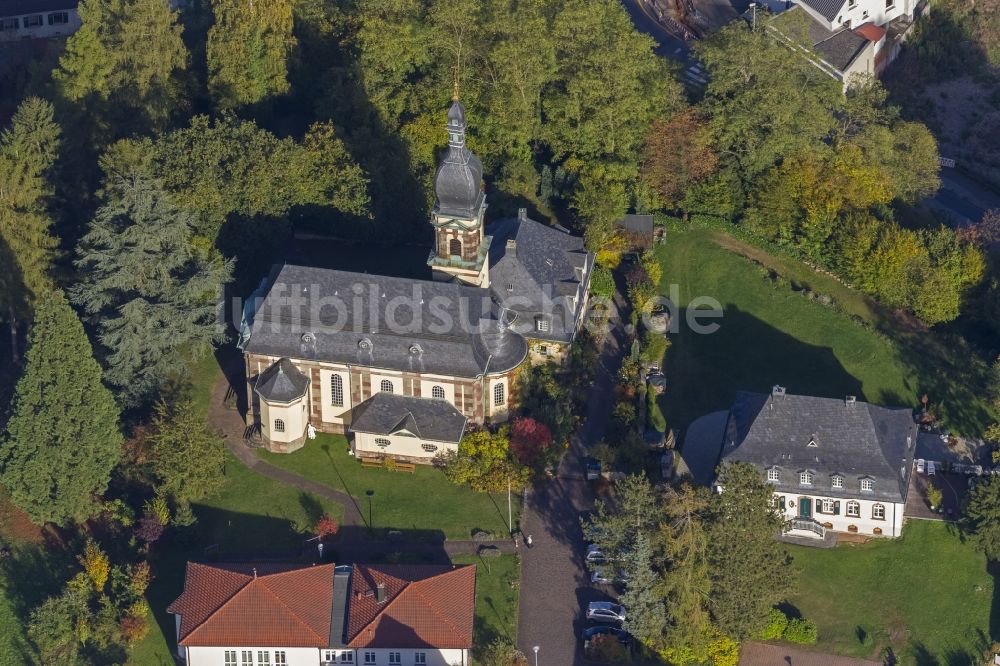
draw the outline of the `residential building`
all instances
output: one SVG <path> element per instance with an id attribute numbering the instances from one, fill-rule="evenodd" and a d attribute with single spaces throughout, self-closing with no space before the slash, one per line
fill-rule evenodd
<path id="1" fill-rule="evenodd" d="M 898 55 L 902 43 L 911 31 L 914 21 L 927 10 L 928 0 L 798 0 L 786 11 L 782 11 L 767 21 L 768 29 L 794 49 L 801 50 L 812 63 L 847 87 L 853 75 L 867 74 L 878 77 Z"/>
<path id="2" fill-rule="evenodd" d="M 352 450 L 356 455 L 428 463 L 441 452 L 456 449 L 466 425 L 505 422 L 509 413 L 512 379 L 524 362 L 563 361 L 584 320 L 594 259 L 581 240 L 563 229 L 533 221 L 522 208 L 517 216 L 485 227 L 486 198 L 479 159 L 465 146 L 465 110 L 456 99 L 448 112 L 449 146 L 435 177 L 436 202 L 430 218 L 435 238 L 428 260 L 428 280 L 419 280 L 285 264 L 276 266 L 245 307 L 239 347 L 243 351 L 251 405 L 247 424 L 270 451 L 291 452 L 303 446 L 312 430 L 352 434 Z"/>
<path id="3" fill-rule="evenodd" d="M 79 29 L 81 22 L 77 12 L 78 0 L 0 0 L 0 41 L 67 36 Z"/>
<path id="4" fill-rule="evenodd" d="M 357 565 L 351 566 L 284 564 L 213 564 L 188 562 L 183 593 L 166 609 L 175 616 L 177 654 L 189 666 L 330 666 L 346 664 L 356 666 L 470 666 L 476 589 L 474 565 Z"/>
<path id="5" fill-rule="evenodd" d="M 858 401 L 853 397 L 838 399 L 787 394 L 784 388 L 775 386 L 770 394 L 740 392 L 729 413 L 721 455 L 721 464 L 740 462 L 752 464 L 774 488 L 774 498 L 789 531 L 809 535 L 830 531 L 896 537 L 901 533 L 918 429 L 911 410 L 881 407 Z"/>

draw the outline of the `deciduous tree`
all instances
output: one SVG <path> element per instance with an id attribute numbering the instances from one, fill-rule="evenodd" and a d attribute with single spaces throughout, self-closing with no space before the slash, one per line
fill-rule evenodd
<path id="1" fill-rule="evenodd" d="M 37 523 L 52 522 L 60 524 L 89 517 L 100 509 L 96 501 L 106 488 L 112 471 L 120 458 L 122 439 L 118 423 L 119 411 L 111 395 L 101 382 L 101 372 L 79 319 L 60 293 L 47 293 L 38 297 L 34 325 L 29 336 L 25 371 L 16 388 L 7 434 L 0 443 L 0 479 L 13 501 Z"/>
<path id="2" fill-rule="evenodd" d="M 675 208 L 692 185 L 702 181 L 714 172 L 718 161 L 712 146 L 712 138 L 708 125 L 696 107 L 691 107 L 666 120 L 654 120 L 646 134 L 642 175 L 646 182 L 658 192 L 667 208 Z"/>

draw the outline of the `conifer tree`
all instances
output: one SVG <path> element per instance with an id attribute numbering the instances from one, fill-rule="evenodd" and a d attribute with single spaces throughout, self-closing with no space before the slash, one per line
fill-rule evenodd
<path id="1" fill-rule="evenodd" d="M 624 570 L 626 574 L 626 589 L 620 600 L 626 609 L 626 618 L 622 627 L 649 647 L 662 643 L 667 622 L 666 614 L 663 598 L 656 589 L 659 578 L 653 567 L 653 553 L 649 534 L 645 531 L 639 531 L 631 548 L 624 557 Z"/>
<path id="2" fill-rule="evenodd" d="M 178 208 L 154 181 L 140 174 L 115 179 L 110 186 L 105 205 L 100 208 L 80 244 L 76 264 L 84 276 L 71 295 L 94 321 L 100 338 L 106 381 L 117 389 L 125 406 L 147 405 L 170 374 L 182 369 L 186 352 L 197 354 L 207 351 L 223 334 L 216 325 L 217 292 L 230 278 L 232 266 L 203 243 L 191 242 L 196 219 L 189 213 Z"/>
<path id="3" fill-rule="evenodd" d="M 112 470 L 120 459 L 122 439 L 118 424 L 119 412 L 112 395 L 101 383 L 101 371 L 80 321 L 61 293 L 50 293 L 38 296 L 34 324 L 30 334 L 24 374 L 17 385 L 7 435 L 0 444 L 0 480 L 15 504 L 27 512 L 35 523 L 53 522 L 59 524 L 90 517 L 96 505 L 95 499 L 106 489 Z"/>
<path id="4" fill-rule="evenodd" d="M 274 96 L 288 92 L 288 61 L 295 43 L 293 35 L 293 2 L 289 0 L 212 0 L 215 24 L 208 33 L 207 51 L 209 88 L 212 97 L 219 109 L 229 109 L 260 102 Z"/>
<path id="5" fill-rule="evenodd" d="M 719 630 L 734 638 L 744 640 L 761 629 L 766 624 L 770 609 L 784 598 L 792 583 L 791 561 L 787 553 L 774 536 L 782 527 L 782 521 L 772 506 L 773 490 L 754 467 L 745 463 L 733 463 L 724 469 L 721 481 L 724 491 L 712 496 L 710 509 L 712 521 L 709 533 L 709 560 L 712 579 L 711 611 Z"/>
<path id="6" fill-rule="evenodd" d="M 55 123 L 52 104 L 39 98 L 27 98 L 22 102 L 14 116 L 11 127 L 0 134 L 0 244 L 7 255 L 3 265 L 7 266 L 0 276 L 0 300 L 4 306 L 2 315 L 7 317 L 12 336 L 12 357 L 17 358 L 18 320 L 29 316 L 31 303 L 35 295 L 51 288 L 50 268 L 59 242 L 50 234 L 51 219 L 46 209 L 46 202 L 51 193 L 51 187 L 47 177 L 57 156 L 60 142 L 60 127 Z"/>

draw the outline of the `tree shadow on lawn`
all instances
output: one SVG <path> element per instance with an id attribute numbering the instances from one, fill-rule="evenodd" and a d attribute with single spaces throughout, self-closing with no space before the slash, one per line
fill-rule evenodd
<path id="1" fill-rule="evenodd" d="M 714 333 L 698 334 L 686 325 L 688 308 L 679 308 L 679 332 L 672 335 L 673 343 L 667 354 L 666 363 L 669 386 L 665 403 L 668 423 L 684 430 L 694 419 L 711 412 L 730 408 L 739 390 L 769 393 L 775 384 L 786 387 L 789 393 L 841 398 L 850 394 L 865 400 L 861 382 L 843 367 L 831 347 L 808 344 L 772 326 L 739 307 L 728 306 L 720 320 L 700 319 L 704 323 L 716 323 L 720 326 Z"/>

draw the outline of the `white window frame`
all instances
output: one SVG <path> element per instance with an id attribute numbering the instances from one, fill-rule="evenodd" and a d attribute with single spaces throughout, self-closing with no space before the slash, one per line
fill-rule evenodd
<path id="1" fill-rule="evenodd" d="M 860 502 L 855 500 L 851 500 L 846 503 L 845 516 L 855 518 L 860 518 Z"/>
<path id="2" fill-rule="evenodd" d="M 25 16 L 23 18 L 23 24 L 26 29 L 28 28 L 41 27 L 45 24 L 44 16 L 40 14 L 35 15 Z"/>
<path id="3" fill-rule="evenodd" d="M 808 471 L 804 471 L 799 473 L 800 481 L 800 485 L 809 486 L 813 485 L 813 473 Z"/>
<path id="4" fill-rule="evenodd" d="M 259 666 L 270 666 L 270 651 L 266 650 L 257 650 L 257 662 Z"/>
<path id="5" fill-rule="evenodd" d="M 237 666 L 237 650 L 224 650 L 224 666 Z"/>
<path id="6" fill-rule="evenodd" d="M 871 479 L 862 479 L 860 482 L 860 487 L 861 491 L 866 492 L 874 492 L 874 481 Z"/>
<path id="7" fill-rule="evenodd" d="M 551 327 L 548 319 L 544 317 L 537 317 L 536 320 L 536 329 L 537 331 L 546 333 L 549 332 Z"/>
<path id="8" fill-rule="evenodd" d="M 274 432 L 285 433 L 286 425 L 283 419 L 274 419 L 273 428 Z"/>
<path id="9" fill-rule="evenodd" d="M 69 23 L 69 16 L 68 12 L 62 11 L 60 12 L 52 12 L 47 15 L 47 21 L 48 25 L 64 25 Z"/>
<path id="10" fill-rule="evenodd" d="M 364 666 L 373 666 L 376 662 L 376 653 L 372 651 L 366 651 L 364 654 Z"/>
<path id="11" fill-rule="evenodd" d="M 502 382 L 497 382 L 493 388 L 493 392 L 494 406 L 498 407 L 506 405 L 506 385 Z"/>
<path id="12" fill-rule="evenodd" d="M 397 666 L 402 664 L 401 657 L 401 652 L 395 651 L 390 651 L 388 654 L 389 658 L 389 662 L 390 666 Z"/>
<path id="13" fill-rule="evenodd" d="M 353 664 L 353 652 L 349 651 L 345 651 L 340 654 L 340 663 L 349 663 Z"/>
<path id="14" fill-rule="evenodd" d="M 282 650 L 276 650 L 274 656 L 275 657 L 274 662 L 275 666 L 287 666 L 287 655 L 286 651 Z"/>
<path id="15" fill-rule="evenodd" d="M 844 485 L 844 478 L 839 475 L 833 475 L 831 482 L 831 487 L 835 489 L 843 489 Z"/>
<path id="16" fill-rule="evenodd" d="M 830 499 L 821 499 L 821 509 L 822 513 L 827 514 L 833 514 L 835 510 L 835 504 L 834 500 Z"/>
<path id="17" fill-rule="evenodd" d="M 440 385 L 434 385 L 431 389 L 431 397 L 437 399 L 446 399 L 446 393 L 444 387 Z"/>
<path id="18" fill-rule="evenodd" d="M 414 652 L 414 664 L 420 666 L 427 665 L 426 653 L 424 652 Z"/>
<path id="19" fill-rule="evenodd" d="M 337 654 L 335 650 L 323 650 L 323 663 L 335 663 Z"/>
<path id="20" fill-rule="evenodd" d="M 777 468 L 773 468 L 773 467 L 767 470 L 767 481 L 772 482 L 776 482 L 780 481 L 780 472 Z"/>
<path id="21" fill-rule="evenodd" d="M 885 505 L 880 503 L 876 503 L 872 505 L 872 520 L 885 521 L 886 512 Z"/>
<path id="22" fill-rule="evenodd" d="M 241 650 L 241 666 L 253 666 L 254 663 L 253 658 L 253 650 Z"/>
<path id="23" fill-rule="evenodd" d="M 391 445 L 391 441 L 387 438 L 381 437 L 375 437 L 374 441 L 376 445 L 382 448 L 385 448 Z"/>

